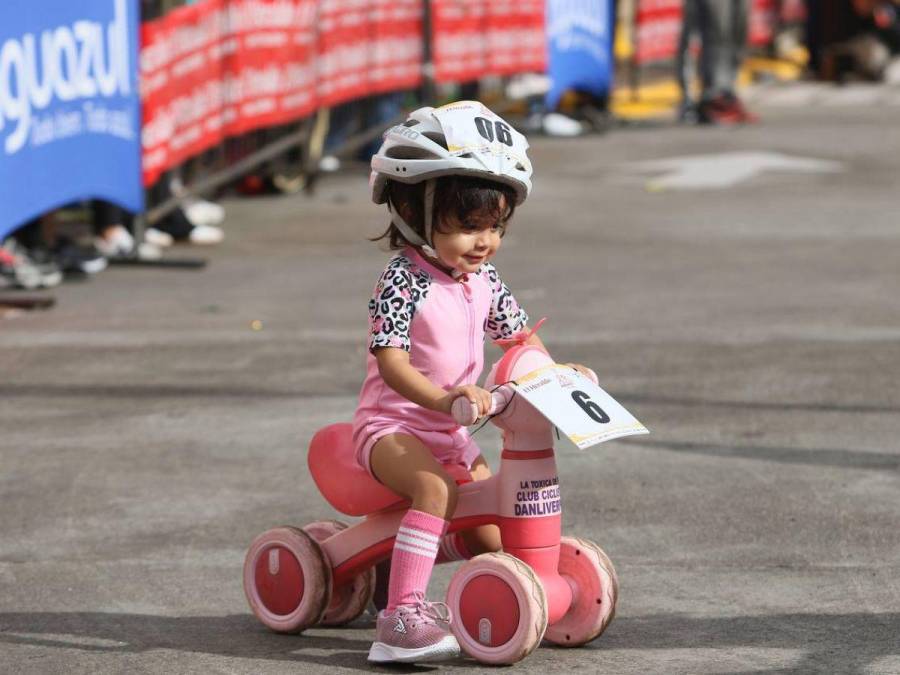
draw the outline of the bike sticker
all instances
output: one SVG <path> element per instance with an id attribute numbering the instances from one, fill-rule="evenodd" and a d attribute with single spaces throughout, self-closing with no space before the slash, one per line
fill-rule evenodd
<path id="1" fill-rule="evenodd" d="M 517 379 L 513 384 L 517 392 L 521 395 L 555 425 L 578 447 L 582 449 L 617 438 L 650 432 L 642 424 L 604 390 L 578 371 L 566 366 L 551 364 Z"/>

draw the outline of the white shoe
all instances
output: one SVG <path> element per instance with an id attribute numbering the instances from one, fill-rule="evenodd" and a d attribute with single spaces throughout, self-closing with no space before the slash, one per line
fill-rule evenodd
<path id="1" fill-rule="evenodd" d="M 190 243 L 200 245 L 212 245 L 220 243 L 224 238 L 224 233 L 222 229 L 211 225 L 196 225 L 190 232 L 188 238 Z"/>
<path id="2" fill-rule="evenodd" d="M 341 163 L 339 159 L 332 155 L 326 155 L 321 158 L 319 162 L 319 170 L 326 173 L 330 173 L 338 171 L 341 167 Z"/>
<path id="3" fill-rule="evenodd" d="M 98 251 L 105 257 L 109 259 L 130 257 L 134 251 L 135 241 L 131 234 L 121 225 L 117 225 L 108 230 L 104 236 L 95 237 L 94 244 Z"/>
<path id="4" fill-rule="evenodd" d="M 225 211 L 223 207 L 215 203 L 199 199 L 189 199 L 184 201 L 182 207 L 185 214 L 189 221 L 194 225 L 198 227 L 203 226 L 213 226 L 220 225 L 225 220 Z"/>
<path id="5" fill-rule="evenodd" d="M 94 244 L 98 251 L 107 259 L 126 259 L 136 256 L 140 260 L 159 260 L 162 256 L 162 251 L 158 246 L 148 242 L 142 242 L 136 249 L 136 243 L 132 235 L 122 225 L 116 225 L 104 236 L 95 237 Z"/>
<path id="6" fill-rule="evenodd" d="M 559 113 L 549 113 L 544 116 L 542 123 L 543 130 L 548 136 L 563 137 L 575 137 L 581 135 L 584 131 L 583 125 L 578 121 Z"/>
<path id="7" fill-rule="evenodd" d="M 168 233 L 153 227 L 148 227 L 144 233 L 144 240 L 145 242 L 161 248 L 166 248 L 172 246 L 174 242 L 173 237 Z"/>
<path id="8" fill-rule="evenodd" d="M 156 245 L 146 242 L 142 242 L 137 248 L 137 257 L 139 260 L 152 261 L 158 260 L 162 258 L 162 250 Z"/>

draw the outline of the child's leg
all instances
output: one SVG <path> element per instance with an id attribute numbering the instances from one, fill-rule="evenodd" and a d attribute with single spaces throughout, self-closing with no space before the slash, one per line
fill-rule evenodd
<path id="1" fill-rule="evenodd" d="M 438 549 L 441 537 L 446 530 L 447 520 L 456 508 L 456 485 L 454 479 L 444 472 L 429 450 L 416 438 L 410 435 L 397 433 L 384 436 L 375 443 L 370 454 L 371 468 L 376 477 L 388 487 L 411 500 L 411 508 L 402 520 L 392 555 L 387 611 L 391 612 L 399 605 L 411 605 L 424 595 Z"/>

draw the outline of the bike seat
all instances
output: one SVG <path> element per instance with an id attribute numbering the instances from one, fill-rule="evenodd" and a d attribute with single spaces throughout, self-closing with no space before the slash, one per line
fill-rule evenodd
<path id="1" fill-rule="evenodd" d="M 406 499 L 379 482 L 357 463 L 352 440 L 352 425 L 348 423 L 337 423 L 325 427 L 316 432 L 309 445 L 308 458 L 309 469 L 320 492 L 335 509 L 349 516 L 362 516 L 406 503 Z M 443 464 L 444 470 L 454 478 L 458 484 L 471 481 L 471 477 L 464 467 L 457 464 Z"/>

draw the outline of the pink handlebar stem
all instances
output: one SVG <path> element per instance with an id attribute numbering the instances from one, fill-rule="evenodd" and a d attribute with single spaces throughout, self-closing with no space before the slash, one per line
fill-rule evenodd
<path id="1" fill-rule="evenodd" d="M 469 400 L 464 396 L 459 396 L 452 402 L 452 415 L 456 422 L 463 426 L 468 426 L 474 424 L 479 418 L 477 405 Z M 508 385 L 502 385 L 492 392 L 492 403 L 488 415 L 492 416 L 503 412 L 509 402 L 515 394 L 514 389 Z"/>

